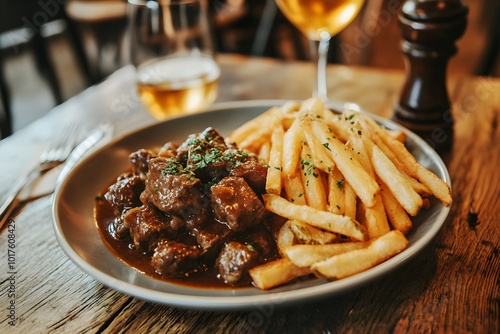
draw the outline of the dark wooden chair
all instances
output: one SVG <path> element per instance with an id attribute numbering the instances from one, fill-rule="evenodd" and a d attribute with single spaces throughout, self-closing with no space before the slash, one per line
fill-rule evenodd
<path id="1" fill-rule="evenodd" d="M 93 58 L 89 47 L 85 51 L 89 60 L 92 59 L 91 75 L 93 83 L 99 82 L 114 70 L 120 66 L 122 62 L 121 52 L 122 42 L 126 27 L 127 21 L 127 0 L 68 0 L 65 7 L 65 11 L 69 20 L 74 26 L 74 30 L 80 34 L 80 38 L 88 41 L 87 45 L 94 44 L 95 55 Z M 113 56 L 113 60 L 107 64 L 105 60 L 106 50 Z"/>
<path id="2" fill-rule="evenodd" d="M 89 66 L 82 43 L 66 15 L 63 4 L 59 1 L 41 0 L 37 1 L 25 0 L 14 1 L 0 0 L 0 90 L 2 105 L 0 116 L 1 139 L 12 133 L 12 113 L 10 102 L 10 90 L 5 73 L 5 58 L 15 56 L 28 49 L 32 52 L 38 69 L 49 85 L 55 101 L 58 104 L 64 101 L 51 54 L 49 50 L 50 36 L 47 32 L 50 25 L 57 25 L 65 29 L 76 58 L 85 78 L 91 82 Z"/>

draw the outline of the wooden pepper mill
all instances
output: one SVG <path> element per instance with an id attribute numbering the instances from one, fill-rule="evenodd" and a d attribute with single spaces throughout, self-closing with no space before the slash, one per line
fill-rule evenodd
<path id="1" fill-rule="evenodd" d="M 457 52 L 455 42 L 464 32 L 467 24 L 466 17 L 469 9 L 459 0 L 407 0 L 403 6 L 399 16 L 399 20 L 403 39 L 401 46 L 404 55 L 407 72 L 407 77 L 398 103 L 395 108 L 394 120 L 418 134 L 439 152 L 450 148 L 453 140 L 453 119 L 446 84 L 446 72 L 448 60 Z"/>

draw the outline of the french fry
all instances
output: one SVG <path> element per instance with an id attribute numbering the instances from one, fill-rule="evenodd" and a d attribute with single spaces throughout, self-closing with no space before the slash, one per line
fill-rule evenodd
<path id="1" fill-rule="evenodd" d="M 368 236 L 371 239 L 378 237 L 385 234 L 390 231 L 390 228 L 385 209 L 383 201 L 380 192 L 376 196 L 376 201 L 374 206 L 370 207 L 365 207 L 365 226 L 367 230 Z"/>
<path id="2" fill-rule="evenodd" d="M 296 242 L 295 236 L 291 230 L 290 227 L 289 221 L 288 221 L 283 224 L 278 233 L 277 240 L 277 244 L 278 250 L 282 256 L 283 258 L 285 255 L 285 250 L 289 247 L 295 244 Z"/>
<path id="3" fill-rule="evenodd" d="M 270 194 L 264 194 L 262 195 L 266 209 L 272 212 L 288 219 L 301 221 L 322 229 L 347 236 L 360 241 L 365 240 L 366 232 L 365 228 L 353 219 L 349 217 L 338 215 L 325 211 L 318 210 L 308 206 L 302 205 L 297 205 L 289 202 L 285 199 L 276 195 Z"/>
<path id="4" fill-rule="evenodd" d="M 362 249 L 354 250 L 348 252 L 333 256 L 325 260 L 315 263 L 310 266 L 311 270 L 319 277 L 323 277 L 331 280 L 335 280 L 347 277 L 369 269 L 383 262 L 404 250 L 407 246 L 408 242 L 403 233 L 397 230 L 392 231 L 380 237 L 373 240 L 368 247 Z"/>
<path id="5" fill-rule="evenodd" d="M 311 160 L 314 165 L 321 170 L 326 173 L 330 173 L 334 168 L 335 164 L 331 155 L 331 150 L 330 152 L 326 150 L 324 145 L 328 145 L 328 143 L 323 143 L 319 141 L 319 138 L 315 135 L 314 131 L 311 126 L 312 120 L 308 117 L 302 117 L 300 120 L 301 127 L 303 128 L 303 134 L 307 142 L 309 150 L 308 156 L 307 160 Z"/>
<path id="6" fill-rule="evenodd" d="M 310 274 L 311 272 L 309 268 L 300 268 L 291 263 L 288 259 L 284 258 L 266 263 L 255 267 L 249 270 L 249 273 L 255 285 L 262 290 L 266 290 L 283 284 L 293 279 Z"/>
<path id="7" fill-rule="evenodd" d="M 325 113 L 324 105 L 321 99 L 314 98 L 310 98 L 302 102 L 301 106 L 298 113 L 299 113 L 301 117 L 308 116 L 306 117 L 319 118 L 323 118 Z"/>
<path id="8" fill-rule="evenodd" d="M 406 135 L 404 131 L 400 130 L 387 130 L 388 134 L 395 139 L 400 142 L 404 142 L 406 138 Z"/>
<path id="9" fill-rule="evenodd" d="M 299 243 L 306 244 L 327 244 L 335 242 L 339 239 L 338 235 L 331 232 L 321 230 L 309 224 L 302 222 L 294 220 L 289 220 L 288 225 L 290 229 Z"/>
<path id="10" fill-rule="evenodd" d="M 407 213 L 397 200 L 393 195 L 388 187 L 381 181 L 381 196 L 387 216 L 393 228 L 399 230 L 404 234 L 408 233 L 412 226 L 412 222 Z"/>
<path id="11" fill-rule="evenodd" d="M 299 111 L 301 106 L 301 102 L 300 101 L 296 101 L 290 100 L 291 101 L 286 101 L 281 107 L 281 113 L 285 115 L 293 114 L 298 112 Z"/>
<path id="12" fill-rule="evenodd" d="M 267 164 L 269 163 L 270 153 L 270 149 L 271 143 L 267 141 L 261 145 L 261 146 L 258 153 L 258 157 L 259 161 L 263 162 L 263 163 Z"/>
<path id="13" fill-rule="evenodd" d="M 283 169 L 282 170 L 284 174 L 290 177 L 295 174 L 299 165 L 302 142 L 303 142 L 303 135 L 299 120 L 297 118 L 288 130 L 284 135 L 283 140 L 283 148 L 282 165 Z"/>
<path id="14" fill-rule="evenodd" d="M 228 136 L 230 141 L 236 143 L 241 149 L 241 143 L 249 137 L 254 137 L 255 132 L 259 132 L 266 127 L 266 131 L 270 133 L 269 125 L 271 120 L 279 116 L 280 112 L 280 108 L 276 107 L 273 107 L 256 117 L 248 121 L 236 129 Z"/>
<path id="15" fill-rule="evenodd" d="M 280 196 L 282 188 L 282 178 L 281 174 L 282 166 L 282 159 L 283 141 L 284 131 L 281 125 L 275 128 L 272 133 L 271 142 L 271 146 L 269 156 L 269 163 L 267 175 L 265 188 L 267 193 L 272 193 Z"/>
<path id="16" fill-rule="evenodd" d="M 375 175 L 370 159 L 363 140 L 357 133 L 353 133 L 349 138 L 348 142 L 345 144 L 347 149 L 351 151 L 353 155 L 360 163 L 364 169 L 374 179 Z"/>
<path id="17" fill-rule="evenodd" d="M 327 176 L 328 188 L 328 211 L 333 213 L 342 215 L 345 214 L 346 206 L 346 199 L 344 189 L 345 180 L 341 172 L 336 168 Z"/>
<path id="18" fill-rule="evenodd" d="M 283 187 L 285 191 L 288 200 L 293 203 L 300 205 L 307 205 L 304 187 L 302 181 L 302 177 L 299 171 L 298 173 L 290 177 L 283 175 Z"/>
<path id="19" fill-rule="evenodd" d="M 446 183 L 429 170 L 419 164 L 416 171 L 417 179 L 429 189 L 435 197 L 441 201 L 445 206 L 451 205 L 452 201 L 451 190 L 447 183 Z"/>
<path id="20" fill-rule="evenodd" d="M 350 132 L 342 123 L 343 118 L 344 118 L 343 114 L 326 113 L 325 116 L 325 120 L 328 126 L 332 130 L 335 135 L 340 141 L 344 143 L 348 141 L 351 134 L 348 132 Z"/>
<path id="21" fill-rule="evenodd" d="M 327 207 L 327 202 L 325 184 L 323 179 L 324 177 L 321 171 L 315 165 L 311 158 L 312 154 L 308 145 L 304 145 L 301 150 L 301 175 L 305 198 L 308 206 L 312 207 L 319 210 L 326 211 Z"/>
<path id="22" fill-rule="evenodd" d="M 260 128 L 242 140 L 238 146 L 241 150 L 242 149 L 249 151 L 253 153 L 258 153 L 261 146 L 266 142 L 270 141 L 272 130 L 268 128 Z"/>
<path id="23" fill-rule="evenodd" d="M 372 164 L 378 176 L 388 187 L 399 202 L 408 213 L 413 216 L 416 216 L 423 204 L 422 199 L 415 191 L 392 162 L 383 153 L 377 146 L 373 145 L 369 148 Z"/>
<path id="24" fill-rule="evenodd" d="M 348 182 L 344 182 L 343 187 L 344 187 L 345 201 L 345 215 L 349 217 L 356 217 L 357 205 L 357 198 L 356 194 L 353 189 Z"/>
<path id="25" fill-rule="evenodd" d="M 367 241 L 361 241 L 359 242 L 350 242 L 320 245 L 299 244 L 288 247 L 285 251 L 285 256 L 295 265 L 299 267 L 308 267 L 317 262 L 319 262 L 336 255 L 350 251 L 367 247 L 370 243 Z"/>

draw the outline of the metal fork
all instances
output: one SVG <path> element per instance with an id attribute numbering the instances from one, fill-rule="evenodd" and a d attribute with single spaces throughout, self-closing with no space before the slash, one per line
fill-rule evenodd
<path id="1" fill-rule="evenodd" d="M 10 190 L 7 194 L 5 201 L 0 208 L 0 229 L 7 220 L 13 209 L 17 205 L 18 197 L 22 190 L 36 179 L 45 173 L 65 162 L 68 157 L 78 142 L 80 133 L 79 125 L 75 123 L 72 123 L 64 127 L 64 128 L 45 151 L 40 156 L 38 165 L 32 169 L 29 173 L 18 181 Z"/>

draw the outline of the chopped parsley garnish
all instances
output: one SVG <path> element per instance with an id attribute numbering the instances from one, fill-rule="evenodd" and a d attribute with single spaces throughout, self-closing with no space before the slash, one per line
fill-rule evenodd
<path id="1" fill-rule="evenodd" d="M 319 175 L 315 172 L 316 168 L 317 167 L 308 160 L 301 160 L 301 168 L 304 172 L 305 177 L 306 176 L 309 175 L 313 175 L 314 177 L 318 177 Z"/>

